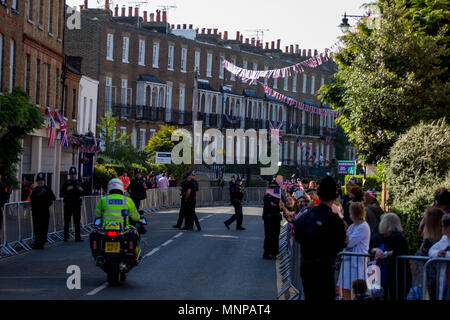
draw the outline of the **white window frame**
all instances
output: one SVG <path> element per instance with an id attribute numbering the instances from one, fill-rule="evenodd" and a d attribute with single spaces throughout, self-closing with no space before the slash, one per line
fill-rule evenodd
<path id="1" fill-rule="evenodd" d="M 126 134 L 127 132 L 126 127 L 120 127 L 120 138 L 124 133 Z M 124 145 L 126 141 L 124 139 L 121 143 L 122 147 Z"/>
<path id="2" fill-rule="evenodd" d="M 198 75 L 200 75 L 200 66 L 201 52 L 199 51 L 195 51 L 194 67 L 197 68 L 198 72 Z"/>
<path id="3" fill-rule="evenodd" d="M 47 101 L 48 95 L 48 89 L 49 91 L 48 85 L 48 81 L 50 74 L 50 66 L 49 64 L 45 64 L 46 68 L 45 69 L 45 81 L 44 86 L 45 84 L 44 99 L 44 106 L 46 107 L 50 106 L 48 104 L 49 101 Z"/>
<path id="4" fill-rule="evenodd" d="M 323 76 L 321 76 L 321 88 L 325 83 L 325 77 Z"/>
<path id="5" fill-rule="evenodd" d="M 278 83 L 278 78 L 274 78 L 273 81 L 273 87 L 274 89 L 278 89 L 278 85 L 277 87 Z"/>
<path id="6" fill-rule="evenodd" d="M 168 48 L 168 70 L 173 71 L 174 71 L 174 50 L 175 46 L 173 45 L 169 45 Z"/>
<path id="7" fill-rule="evenodd" d="M 34 0 L 27 0 L 27 19 L 28 21 L 32 21 L 32 15 L 33 13 L 31 9 L 32 9 L 32 6 L 31 5 Z"/>
<path id="8" fill-rule="evenodd" d="M 158 68 L 159 66 L 159 46 L 160 46 L 159 42 L 154 42 L 153 45 L 153 58 L 152 67 L 154 68 Z"/>
<path id="9" fill-rule="evenodd" d="M 52 0 L 48 0 L 48 33 L 51 34 L 52 34 L 51 30 L 52 22 L 52 2 L 53 2 Z M 14 0 L 12 1 L 16 1 L 18 0 Z"/>
<path id="10" fill-rule="evenodd" d="M 184 112 L 185 102 L 185 86 L 184 84 L 180 84 L 179 93 L 179 110 L 180 112 Z"/>
<path id="11" fill-rule="evenodd" d="M 268 79 L 266 76 L 264 79 L 264 84 L 267 85 L 268 85 Z M 267 71 L 268 70 L 268 66 L 264 66 L 264 70 Z"/>
<path id="12" fill-rule="evenodd" d="M 139 49 L 138 64 L 142 66 L 145 66 L 145 40 L 141 39 L 139 41 Z"/>
<path id="13" fill-rule="evenodd" d="M 315 77 L 313 74 L 311 77 L 311 89 L 310 94 L 313 95 L 314 95 L 315 91 Z"/>
<path id="14" fill-rule="evenodd" d="M 307 74 L 304 73 L 303 76 L 302 91 L 302 93 L 306 93 L 307 85 Z"/>
<path id="15" fill-rule="evenodd" d="M 123 37 L 123 49 L 122 62 L 125 63 L 129 63 L 129 43 L 130 38 L 128 37 Z"/>
<path id="16" fill-rule="evenodd" d="M 187 70 L 186 71 L 187 65 L 187 48 L 183 47 L 181 49 L 181 72 L 185 73 Z"/>
<path id="17" fill-rule="evenodd" d="M 254 62 L 253 65 L 253 69 L 254 71 L 258 70 L 258 64 Z M 254 80 L 253 85 L 256 86 L 257 84 L 256 80 L 255 82 Z"/>
<path id="18" fill-rule="evenodd" d="M 113 51 L 114 45 L 114 34 L 108 33 L 107 36 L 107 47 L 106 60 L 113 61 L 113 55 L 114 49 Z"/>
<path id="19" fill-rule="evenodd" d="M 105 77 L 105 115 L 112 107 L 113 100 L 112 99 L 112 78 L 110 77 Z M 109 87 L 109 91 L 108 93 L 108 89 Z"/>
<path id="20" fill-rule="evenodd" d="M 168 111 L 172 110 L 172 101 L 173 87 L 173 83 L 169 81 L 167 83 L 167 87 L 166 96 L 167 94 L 166 101 L 166 111 Z"/>
<path id="21" fill-rule="evenodd" d="M 287 74 L 286 74 L 284 78 L 284 85 L 283 89 L 284 91 L 288 91 L 289 87 L 288 89 L 289 79 L 289 78 Z"/>
<path id="22" fill-rule="evenodd" d="M 133 127 L 131 137 L 131 143 L 134 149 L 138 148 L 137 147 L 137 132 L 135 127 Z"/>
<path id="23" fill-rule="evenodd" d="M 241 68 L 246 69 L 248 68 L 248 61 L 247 60 L 243 60 L 243 67 Z M 245 83 L 246 82 L 243 78 L 242 82 Z"/>
<path id="24" fill-rule="evenodd" d="M 11 8 L 15 10 L 17 10 L 17 0 L 12 0 Z"/>
<path id="25" fill-rule="evenodd" d="M 14 75 L 15 57 L 15 40 L 10 40 L 10 62 L 9 85 L 9 92 L 11 93 L 13 89 L 14 85 Z"/>
<path id="26" fill-rule="evenodd" d="M 297 92 L 297 74 L 295 74 L 293 75 L 292 88 L 292 92 Z"/>
<path id="27" fill-rule="evenodd" d="M 143 151 L 146 145 L 146 129 L 140 129 L 140 150 Z"/>
<path id="28" fill-rule="evenodd" d="M 232 72 L 230 76 L 230 81 L 235 81 L 235 76 Z M 236 59 L 237 58 L 233 57 L 232 56 L 231 61 L 235 66 L 236 64 Z"/>
<path id="29" fill-rule="evenodd" d="M 128 80 L 126 79 L 121 79 L 121 104 L 123 105 L 127 105 L 128 90 L 127 90 L 128 88 L 127 83 L 128 85 Z"/>
<path id="30" fill-rule="evenodd" d="M 224 79 L 224 67 L 223 62 L 225 59 L 225 58 L 222 54 L 220 57 L 219 75 L 219 79 Z"/>
<path id="31" fill-rule="evenodd" d="M 212 66 L 213 54 L 211 53 L 207 53 L 207 63 L 206 76 L 208 77 L 212 77 Z"/>

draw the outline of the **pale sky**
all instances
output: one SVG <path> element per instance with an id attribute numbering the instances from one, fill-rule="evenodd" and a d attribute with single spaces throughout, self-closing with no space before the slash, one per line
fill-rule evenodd
<path id="1" fill-rule="evenodd" d="M 235 39 L 236 31 L 240 31 L 247 38 L 256 37 L 255 32 L 245 30 L 266 29 L 271 31 L 264 31 L 264 42 L 271 42 L 281 38 L 281 48 L 284 52 L 285 46 L 299 44 L 300 49 L 317 49 L 321 51 L 335 43 L 341 32 L 338 26 L 341 22 L 344 11 L 351 15 L 363 15 L 365 10 L 360 7 L 365 3 L 372 2 L 368 0 L 275 0 L 271 1 L 265 0 L 165 0 L 146 1 L 138 0 L 127 1 L 123 0 L 110 0 L 110 9 L 118 4 L 120 9 L 125 3 L 127 15 L 129 6 L 140 5 L 140 16 L 143 11 L 154 12 L 162 5 L 178 7 L 169 9 L 168 14 L 168 23 L 173 24 L 193 24 L 194 28 L 218 28 L 219 32 L 228 31 L 229 39 Z M 104 0 L 89 0 L 89 8 L 104 7 Z M 66 0 L 67 4 L 71 6 L 84 4 L 84 0 Z M 353 26 L 357 20 L 349 17 L 349 23 Z"/>

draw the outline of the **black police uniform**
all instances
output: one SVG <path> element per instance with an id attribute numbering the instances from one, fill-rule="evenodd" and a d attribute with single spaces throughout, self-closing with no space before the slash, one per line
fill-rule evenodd
<path id="1" fill-rule="evenodd" d="M 80 229 L 81 213 L 81 205 L 82 203 L 81 198 L 83 191 L 79 189 L 81 186 L 81 182 L 78 180 L 67 179 L 63 185 L 62 191 L 62 195 L 64 199 L 64 240 L 67 240 L 69 237 L 69 229 L 70 221 L 73 215 L 73 220 L 75 232 L 75 241 L 81 241 Z M 75 168 L 71 168 L 69 174 L 76 174 Z M 74 187 L 70 190 L 67 190 L 69 186 Z"/>
<path id="2" fill-rule="evenodd" d="M 346 234 L 343 220 L 337 215 L 332 212 L 331 208 L 321 203 L 299 218 L 295 223 L 295 240 L 300 243 L 301 253 L 301 267 L 300 271 L 306 300 L 335 300 L 335 263 L 337 255 L 345 246 Z"/>
<path id="3" fill-rule="evenodd" d="M 201 230 L 200 224 L 195 212 L 196 198 L 196 193 L 198 190 L 198 183 L 193 179 L 189 181 L 184 181 L 182 185 L 182 190 L 181 205 L 182 215 L 185 219 L 185 225 L 184 230 L 188 230 L 193 229 L 194 221 L 196 225 L 198 230 Z M 189 189 L 191 190 L 190 195 L 188 199 L 186 199 L 186 194 Z"/>
<path id="4" fill-rule="evenodd" d="M 231 202 L 235 210 L 235 214 L 227 220 L 224 222 L 226 227 L 229 228 L 229 225 L 235 221 L 236 219 L 237 226 L 236 224 L 237 230 L 243 230 L 242 226 L 243 218 L 242 206 L 242 202 L 244 195 L 244 191 L 241 185 L 237 184 L 238 183 L 233 183 L 233 185 L 230 185 L 230 194 Z"/>
<path id="5" fill-rule="evenodd" d="M 35 240 L 34 242 L 33 249 L 42 249 L 46 241 L 47 237 L 48 228 L 50 215 L 49 208 L 56 199 L 54 194 L 52 190 L 46 185 L 42 186 L 44 187 L 37 186 L 34 188 L 30 198 L 31 198 L 32 217 Z M 43 173 L 42 175 L 38 175 L 38 179 L 43 179 Z"/>
<path id="6" fill-rule="evenodd" d="M 141 201 L 142 200 L 146 199 L 147 195 L 146 194 L 146 190 L 142 184 L 146 182 L 145 181 L 143 177 L 137 178 L 135 177 L 131 182 L 129 188 L 128 186 L 128 191 L 130 194 L 130 196 L 133 201 L 135 205 L 137 210 L 139 210 Z"/>
<path id="7" fill-rule="evenodd" d="M 267 259 L 275 259 L 279 252 L 279 246 L 280 224 L 282 217 L 280 213 L 280 204 L 279 206 L 280 199 L 272 196 L 273 195 L 266 194 L 263 199 L 264 203 L 263 211 L 264 229 L 265 233 L 264 246 L 264 253 L 263 257 Z"/>

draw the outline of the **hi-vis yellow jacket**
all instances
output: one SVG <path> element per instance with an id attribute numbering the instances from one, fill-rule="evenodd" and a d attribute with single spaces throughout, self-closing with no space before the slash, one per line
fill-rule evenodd
<path id="1" fill-rule="evenodd" d="M 128 210 L 128 217 L 126 220 L 126 228 L 129 228 L 129 218 L 136 222 L 140 220 L 140 216 L 131 198 L 125 196 L 120 194 L 112 194 L 104 197 L 99 201 L 96 208 L 95 213 L 97 217 L 103 217 L 103 222 L 102 227 L 109 230 L 120 230 L 124 223 L 124 218 L 122 215 L 122 210 Z"/>

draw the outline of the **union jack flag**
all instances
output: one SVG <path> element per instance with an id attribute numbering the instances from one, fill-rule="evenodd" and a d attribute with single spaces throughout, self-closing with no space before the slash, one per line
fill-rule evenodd
<path id="1" fill-rule="evenodd" d="M 281 139 L 282 135 L 281 128 L 283 124 L 282 122 L 274 121 L 270 120 L 269 122 L 270 126 L 270 130 L 272 141 L 272 142 L 277 143 L 281 143 Z M 278 138 L 275 134 L 274 130 L 278 130 Z"/>
<path id="2" fill-rule="evenodd" d="M 288 189 L 290 187 L 290 183 L 289 180 L 286 180 L 284 183 L 283 187 L 281 188 L 284 190 Z"/>
<path id="3" fill-rule="evenodd" d="M 66 147 L 68 146 L 68 132 L 66 124 L 58 109 L 55 110 L 57 116 L 60 123 L 61 131 L 60 145 Z"/>
<path id="4" fill-rule="evenodd" d="M 55 122 L 50 109 L 49 107 L 46 107 L 47 113 L 49 114 L 50 120 L 50 126 L 48 143 L 48 147 L 53 147 L 54 145 L 56 134 L 56 127 Z"/>

